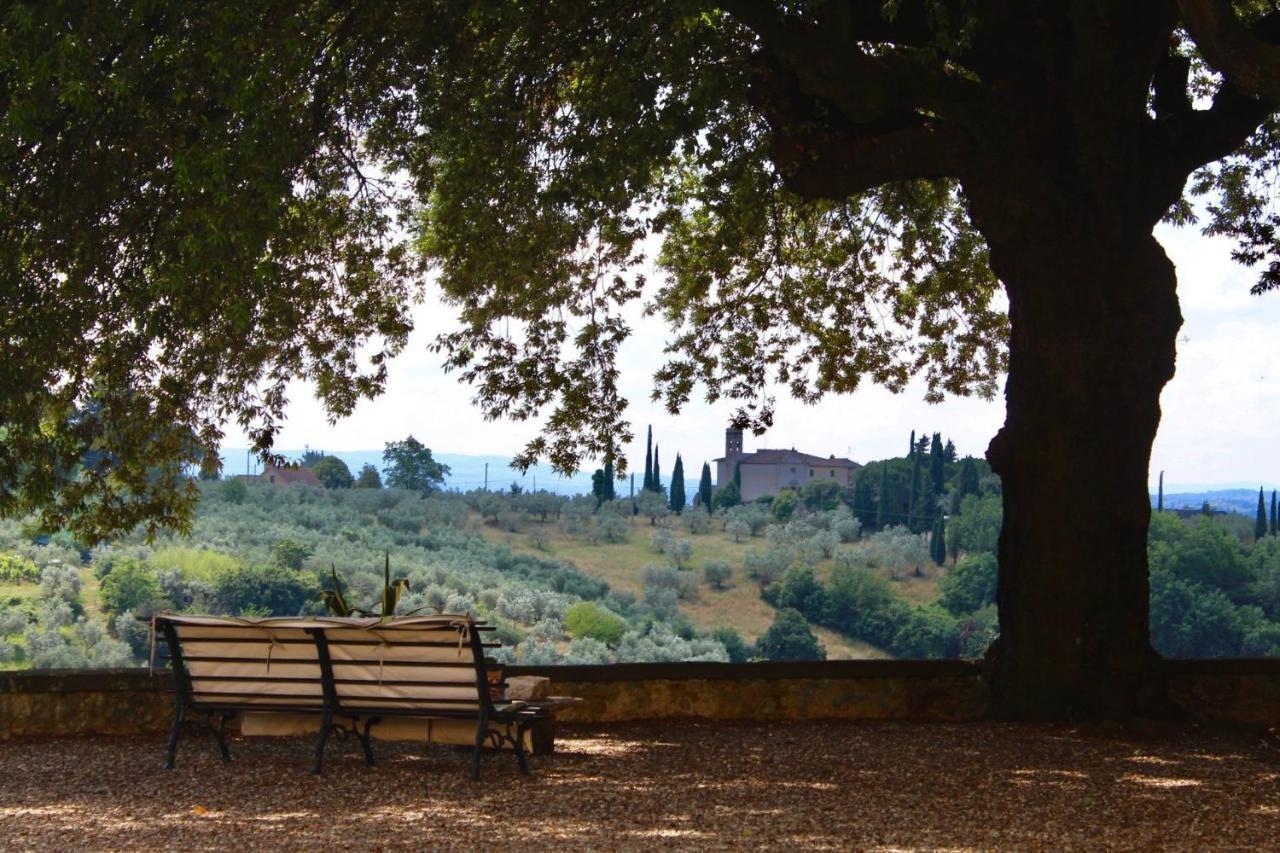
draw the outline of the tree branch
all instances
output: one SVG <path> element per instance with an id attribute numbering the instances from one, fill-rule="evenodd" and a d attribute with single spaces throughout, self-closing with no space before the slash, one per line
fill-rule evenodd
<path id="1" fill-rule="evenodd" d="M 757 34 L 763 48 L 794 76 L 806 93 L 826 100 L 838 107 L 848 121 L 857 124 L 875 121 L 892 114 L 920 110 L 958 120 L 968 119 L 980 121 L 987 93 L 984 87 L 949 68 L 934 51 L 906 45 L 871 55 L 858 48 L 860 43 L 874 40 L 869 34 L 892 35 L 892 21 L 881 31 L 872 25 L 871 4 L 858 2 L 821 17 L 798 18 L 781 14 L 768 0 L 721 0 L 723 9 Z M 918 26 L 927 26 L 922 17 Z"/>
<path id="2" fill-rule="evenodd" d="M 927 118 L 912 110 L 884 115 L 876 121 L 857 125 L 842 120 L 839 115 L 824 114 L 813 98 L 804 92 L 791 74 L 770 61 L 771 57 L 759 55 L 748 98 L 771 126 L 769 154 L 789 190 L 805 198 L 841 200 L 885 183 L 914 179 L 958 176 L 966 171 L 975 156 L 970 135 L 942 120 Z"/>
<path id="3" fill-rule="evenodd" d="M 1277 16 L 1274 12 L 1248 28 L 1236 17 L 1230 0 L 1177 0 L 1184 24 L 1210 66 L 1224 75 L 1229 84 L 1245 94 L 1264 99 L 1274 104 L 1280 104 L 1280 48 L 1273 43 Z"/>
<path id="4" fill-rule="evenodd" d="M 1226 156 L 1244 144 L 1272 110 L 1272 106 L 1257 99 L 1242 94 L 1229 87 L 1225 87 L 1217 94 L 1210 109 L 1193 111 L 1171 127 L 1175 135 L 1171 142 L 1178 161 L 1175 167 L 1188 172 Z"/>

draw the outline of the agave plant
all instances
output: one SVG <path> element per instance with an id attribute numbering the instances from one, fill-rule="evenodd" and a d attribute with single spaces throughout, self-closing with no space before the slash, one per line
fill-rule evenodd
<path id="1" fill-rule="evenodd" d="M 409 588 L 409 582 L 407 578 L 398 578 L 393 582 L 390 575 L 389 560 L 389 552 L 386 552 L 384 566 L 384 587 L 381 600 L 381 618 L 387 618 L 395 615 L 395 610 L 402 593 Z"/>
<path id="2" fill-rule="evenodd" d="M 357 615 L 366 617 L 371 616 L 378 616 L 385 619 L 396 615 L 395 611 L 402 594 L 410 588 L 408 578 L 398 578 L 393 581 L 390 574 L 389 551 L 384 555 L 384 586 L 378 611 L 350 606 L 346 601 L 341 580 L 336 571 L 336 567 L 331 564 L 331 574 L 334 585 L 333 590 L 323 590 L 321 594 L 326 607 L 331 615 L 342 617 Z M 417 613 L 417 609 L 408 614 Z"/>
<path id="3" fill-rule="evenodd" d="M 334 585 L 334 590 L 322 590 L 321 595 L 327 609 L 332 616 L 345 617 L 352 615 L 355 610 L 347 605 L 343 591 L 342 584 L 336 572 L 336 567 L 331 562 L 331 574 Z"/>

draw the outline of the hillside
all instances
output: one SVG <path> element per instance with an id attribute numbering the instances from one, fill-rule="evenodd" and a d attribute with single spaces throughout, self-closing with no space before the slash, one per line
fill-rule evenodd
<path id="1" fill-rule="evenodd" d="M 1172 493 L 1166 493 L 1163 498 L 1165 510 L 1185 509 L 1200 510 L 1206 501 L 1214 511 L 1234 513 L 1253 517 L 1256 512 L 1258 492 L 1256 488 L 1218 489 Z M 1153 509 L 1157 504 L 1157 496 L 1153 493 L 1151 498 Z"/>
<path id="2" fill-rule="evenodd" d="M 162 536 L 149 543 L 141 533 L 89 550 L 62 534 L 41 537 L 17 522 L 0 523 L 0 668 L 116 666 L 142 662 L 146 651 L 146 625 L 134 618 L 161 609 L 258 615 L 320 614 L 320 589 L 333 587 L 331 566 L 336 567 L 348 600 L 359 605 L 378 601 L 384 557 L 389 556 L 393 573 L 411 581 L 399 612 L 434 608 L 454 612 L 472 610 L 499 625 L 505 659 L 536 663 L 590 663 L 629 660 L 735 660 L 753 656 L 752 644 L 772 626 L 776 609 L 761 598 L 761 582 L 746 578 L 742 565 L 763 539 L 763 529 L 739 542 L 722 529 L 698 534 L 687 564 L 698 571 L 667 569 L 669 577 L 653 579 L 645 567 L 666 562 L 650 543 L 654 528 L 642 519 L 583 515 L 587 499 L 568 500 L 544 493 L 519 501 L 491 494 L 421 496 L 397 490 L 323 490 L 300 486 L 280 487 L 234 480 L 201 484 L 202 497 L 190 537 Z M 883 652 L 820 627 L 816 632 L 830 657 L 871 657 Z M 700 569 L 707 560 L 723 560 L 732 574 L 721 591 L 704 580 Z M 625 532 L 617 544 L 602 543 L 595 532 L 617 521 Z M 470 505 L 478 501 L 503 507 L 487 520 Z M 831 559 L 814 562 L 824 576 L 831 571 Z"/>
<path id="3" fill-rule="evenodd" d="M 614 544 L 596 542 L 571 536 L 554 524 L 542 523 L 533 534 L 529 532 L 511 533 L 492 525 L 481 525 L 478 517 L 472 516 L 487 539 L 508 546 L 515 552 L 541 555 L 562 560 L 589 575 L 607 582 L 612 589 L 643 597 L 645 589 L 644 567 L 664 559 L 649 543 L 656 528 L 643 519 L 631 520 L 626 541 Z M 766 631 L 776 616 L 776 608 L 762 599 L 758 585 L 740 575 L 719 591 L 703 584 L 694 598 L 680 601 L 679 607 L 700 629 L 710 632 L 718 628 L 733 628 L 749 641 L 753 641 Z M 698 535 L 688 535 L 692 546 L 691 566 L 700 567 L 709 561 L 723 561 L 741 567 L 745 553 L 760 543 L 749 539 L 737 543 L 724 531 L 710 530 Z M 821 627 L 815 627 L 814 632 L 825 647 L 828 659 L 856 659 L 889 657 L 883 650 Z M 821 572 L 828 574 L 834 561 L 826 560 L 817 564 Z"/>

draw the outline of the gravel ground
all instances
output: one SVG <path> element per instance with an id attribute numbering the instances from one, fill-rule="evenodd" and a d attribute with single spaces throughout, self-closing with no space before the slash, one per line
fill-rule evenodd
<path id="1" fill-rule="evenodd" d="M 530 849 L 776 848 L 825 849 L 1280 849 L 1280 751 L 1254 733 L 1173 727 L 1130 733 L 1040 725 L 895 723 L 707 724 L 681 722 L 663 725 L 562 726 L 555 756 L 533 757 L 533 776 L 520 778 L 510 756 L 486 755 L 483 784 L 469 782 L 467 755 L 455 748 L 381 743 L 379 765 L 366 769 L 352 745 L 334 747 L 323 777 L 309 775 L 310 741 L 290 738 L 235 740 L 233 764 L 222 765 L 208 736 L 184 739 L 176 772 L 161 769 L 162 738 L 73 739 L 0 744 L 0 849 L 143 849 L 219 850 L 461 848 L 507 843 Z"/>

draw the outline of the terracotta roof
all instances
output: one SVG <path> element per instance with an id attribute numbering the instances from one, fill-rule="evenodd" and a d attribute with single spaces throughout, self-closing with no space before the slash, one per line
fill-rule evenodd
<path id="1" fill-rule="evenodd" d="M 804 453 L 793 449 L 771 449 L 763 448 L 752 453 L 746 453 L 732 458 L 739 464 L 791 464 L 840 468 L 861 468 L 860 464 L 846 458 L 822 457 Z M 712 461 L 725 461 L 729 457 L 721 457 Z"/>

